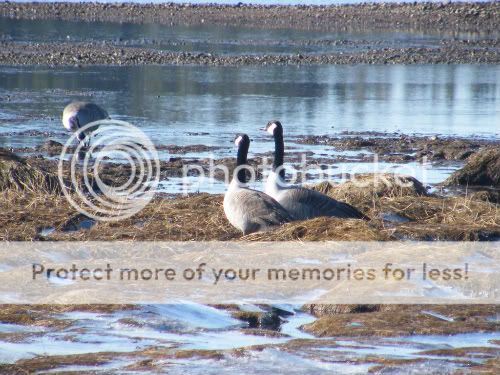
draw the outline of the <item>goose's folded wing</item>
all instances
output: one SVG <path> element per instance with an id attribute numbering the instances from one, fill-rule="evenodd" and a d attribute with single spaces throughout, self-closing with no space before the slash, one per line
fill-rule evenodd
<path id="1" fill-rule="evenodd" d="M 366 216 L 364 215 L 352 206 L 346 203 L 338 201 L 326 195 L 316 191 L 304 188 L 292 188 L 287 191 L 286 202 L 285 207 L 295 202 L 298 208 L 303 209 L 307 216 L 311 217 L 322 216 L 345 218 L 351 218 L 366 219 Z"/>
<path id="2" fill-rule="evenodd" d="M 80 123 L 88 124 L 92 122 L 109 118 L 108 112 L 101 107 L 93 103 L 87 103 L 79 112 L 79 119 Z"/>
<path id="3" fill-rule="evenodd" d="M 264 193 L 257 191 L 245 189 L 237 193 L 235 197 L 239 202 L 238 206 L 245 211 L 246 215 L 253 220 L 270 225 L 280 225 L 289 222 L 293 220 L 286 210 L 274 199 Z"/>

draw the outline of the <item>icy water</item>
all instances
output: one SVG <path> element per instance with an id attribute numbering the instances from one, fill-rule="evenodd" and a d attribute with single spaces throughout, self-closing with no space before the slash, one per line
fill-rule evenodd
<path id="1" fill-rule="evenodd" d="M 285 306 L 288 316 L 282 318 L 281 335 L 273 336 L 262 336 L 245 332 L 246 323 L 233 319 L 228 312 L 201 305 L 188 303 L 183 305 L 147 305 L 130 310 L 120 310 L 110 313 L 82 312 L 52 313 L 53 318 L 65 323 L 61 328 L 34 327 L 11 324 L 0 325 L 0 363 L 9 363 L 41 356 L 111 353 L 104 364 L 89 366 L 56 366 L 52 371 L 117 371 L 132 370 L 129 366 L 135 363 L 149 363 L 144 360 L 156 350 L 163 354 L 154 356 L 156 373 L 191 373 L 195 374 L 248 372 L 264 374 L 290 367 L 289 373 L 304 373 L 313 371 L 320 374 L 343 373 L 363 374 L 377 365 L 376 361 L 385 358 L 396 363 L 395 367 L 406 372 L 425 373 L 431 368 L 439 367 L 442 373 L 464 370 L 471 364 L 480 364 L 493 357 L 500 348 L 497 341 L 500 337 L 499 333 L 474 333 L 445 336 L 420 336 L 385 338 L 335 338 L 310 341 L 313 337 L 298 329 L 301 325 L 313 322 L 314 318 L 289 306 Z M 187 350 L 211 350 L 220 353 L 217 357 L 196 358 L 176 356 L 172 353 Z M 467 354 L 441 356 L 426 354 L 429 350 L 467 348 Z M 250 311 L 263 311 L 257 306 L 245 305 L 240 307 Z M 238 354 L 232 350 L 248 348 Z M 259 345 L 259 350 L 252 349 L 251 345 Z M 492 350 L 491 355 L 485 354 L 485 350 Z M 132 373 L 141 372 L 140 366 Z M 148 372 L 147 366 L 141 370 Z"/>

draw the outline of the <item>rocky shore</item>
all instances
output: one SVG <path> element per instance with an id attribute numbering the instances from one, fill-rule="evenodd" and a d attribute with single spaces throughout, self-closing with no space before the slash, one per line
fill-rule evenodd
<path id="1" fill-rule="evenodd" d="M 0 16 L 18 19 L 52 19 L 67 20 L 124 22 L 137 23 L 151 23 L 167 25 L 196 25 L 207 24 L 229 26 L 288 29 L 301 29 L 326 31 L 385 30 L 403 30 L 424 31 L 497 33 L 500 20 L 500 2 L 472 3 L 447 3 L 391 4 L 387 3 L 333 6 L 311 6 L 307 5 L 285 6 L 246 5 L 241 3 L 236 5 L 158 4 L 145 4 L 121 3 L 112 4 L 92 3 L 25 3 L 5 2 L 0 4 Z"/>
<path id="2" fill-rule="evenodd" d="M 215 51 L 206 44 L 202 47 L 179 49 L 179 41 L 147 39 L 133 41 L 116 39 L 96 40 L 90 34 L 82 40 L 47 41 L 15 40 L 8 33 L 0 36 L 0 65 L 15 65 L 81 66 L 86 65 L 135 65 L 158 64 L 226 66 L 261 65 L 375 64 L 500 64 L 500 42 L 497 29 L 500 19 L 500 3 L 408 4 L 372 4 L 333 6 L 264 6 L 242 5 L 233 6 L 213 5 L 148 4 L 50 3 L 7 3 L 0 3 L 0 17 L 17 20 L 52 20 L 149 24 L 172 26 L 186 26 L 245 27 L 263 29 L 287 29 L 343 33 L 384 33 L 408 33 L 416 35 L 443 35 L 442 39 L 429 43 L 423 41 L 409 43 L 403 38 L 392 39 L 382 34 L 379 39 L 344 39 L 307 37 L 287 40 L 285 52 L 271 52 L 264 50 L 256 53 Z M 242 40 L 235 42 L 250 48 L 281 45 L 281 40 Z M 321 46 L 321 51 L 311 52 L 309 46 Z"/>
<path id="3" fill-rule="evenodd" d="M 299 54 L 222 55 L 207 53 L 171 52 L 154 49 L 116 46 L 111 43 L 99 43 L 95 42 L 79 43 L 32 43 L 0 42 L 0 64 L 7 65 L 48 65 L 52 66 L 111 65 L 137 65 L 154 64 L 229 66 L 258 65 L 310 65 L 333 64 L 452 64 L 467 63 L 496 64 L 500 63 L 500 54 L 497 49 L 493 50 L 489 47 L 467 48 L 460 47 L 458 43 L 440 48 L 384 48 L 358 53 L 312 54 L 307 55 Z"/>

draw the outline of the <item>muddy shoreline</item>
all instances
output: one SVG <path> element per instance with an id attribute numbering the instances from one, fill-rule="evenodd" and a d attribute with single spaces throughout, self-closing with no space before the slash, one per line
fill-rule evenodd
<path id="1" fill-rule="evenodd" d="M 382 39 L 320 39 L 308 38 L 290 41 L 281 46 L 294 53 L 230 53 L 213 51 L 206 45 L 190 52 L 179 50 L 179 41 L 166 41 L 151 39 L 123 41 L 114 39 L 99 41 L 93 40 L 90 35 L 81 41 L 66 40 L 62 42 L 15 41 L 4 35 L 0 43 L 0 65 L 82 66 L 87 65 L 197 65 L 220 66 L 273 65 L 380 64 L 500 64 L 500 43 L 497 29 L 500 19 L 500 3 L 421 4 L 395 4 L 327 6 L 260 6 L 184 5 L 166 4 L 148 5 L 130 4 L 52 3 L 0 3 L 0 17 L 16 20 L 52 20 L 146 24 L 164 25 L 165 27 L 188 26 L 242 27 L 264 29 L 281 29 L 325 32 L 372 33 L 397 32 L 431 35 L 435 33 L 443 35 L 443 39 L 432 45 L 420 42 L 416 45 L 402 41 L 397 43 Z M 246 40 L 240 42 L 245 46 L 279 45 L 284 41 L 274 40 Z M 320 52 L 307 51 L 310 46 L 321 46 L 327 49 Z"/>
<path id="2" fill-rule="evenodd" d="M 357 53 L 313 54 L 269 54 L 247 55 L 229 55 L 206 53 L 172 52 L 146 48 L 126 47 L 119 47 L 109 43 L 88 42 L 84 43 L 34 43 L 0 42 L 0 65 L 39 65 L 62 66 L 109 65 L 196 65 L 219 66 L 274 65 L 316 65 L 373 64 L 500 64 L 500 51 L 488 47 L 466 48 L 461 47 L 459 41 L 455 45 L 438 48 L 385 48 Z"/>
<path id="3" fill-rule="evenodd" d="M 234 5 L 158 4 L 142 4 L 125 3 L 109 4 L 87 3 L 24 3 L 6 2 L 0 4 L 0 16 L 18 19 L 48 19 L 142 23 L 152 23 L 166 25 L 200 25 L 207 24 L 228 26 L 329 31 L 356 30 L 398 30 L 458 32 L 477 32 L 484 33 L 497 32 L 500 21 L 500 2 L 479 3 L 462 3 L 440 4 L 425 3 L 415 4 L 368 4 L 331 6 L 318 6 L 300 5 L 296 6 Z"/>

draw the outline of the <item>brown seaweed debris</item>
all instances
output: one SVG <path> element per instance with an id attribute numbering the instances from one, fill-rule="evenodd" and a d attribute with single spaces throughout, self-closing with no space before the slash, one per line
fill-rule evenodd
<path id="1" fill-rule="evenodd" d="M 454 334 L 480 331 L 485 332 L 498 331 L 497 323 L 487 319 L 498 312 L 498 306 L 494 305 L 383 305 L 378 311 L 357 313 L 343 313 L 323 316 L 314 322 L 304 326 L 304 330 L 319 337 L 342 336 L 403 336 L 415 334 Z M 424 312 L 430 311 L 448 318 L 444 320 Z"/>
<path id="2" fill-rule="evenodd" d="M 57 369 L 62 367 L 75 366 L 101 366 L 115 359 L 119 355 L 116 353 L 107 353 L 94 353 L 71 355 L 41 356 L 29 359 L 22 359 L 13 364 L 0 364 L 0 372 L 6 374 L 30 374 L 44 372 Z"/>
<path id="3" fill-rule="evenodd" d="M 301 308 L 305 311 L 317 317 L 325 316 L 329 316 L 338 314 L 355 313 L 363 313 L 374 312 L 384 310 L 384 306 L 389 307 L 389 309 L 392 309 L 391 305 L 384 305 L 362 304 L 306 304 Z"/>
<path id="4" fill-rule="evenodd" d="M 23 159 L 5 149 L 0 148 L 0 191 L 7 190 L 29 191 L 36 193 L 46 193 L 50 194 L 55 193 L 59 194 L 61 190 L 58 177 L 53 174 L 27 162 Z"/>
<path id="5" fill-rule="evenodd" d="M 56 304 L 52 305 L 42 304 L 33 305 L 15 304 L 4 304 L 0 310 L 0 322 L 4 324 L 14 324 L 21 325 L 40 326 L 54 328 L 64 328 L 71 325 L 71 321 L 59 318 L 54 315 L 76 311 L 81 312 L 110 313 L 120 311 L 137 309 L 138 307 L 133 305 L 113 304 L 106 304 L 66 305 Z"/>
<path id="6" fill-rule="evenodd" d="M 415 197 L 427 196 L 427 190 L 418 180 L 410 176 L 394 174 L 388 174 L 377 173 L 373 174 L 362 174 L 356 175 L 350 180 L 341 184 L 336 184 L 326 181 L 310 187 L 311 188 L 340 201 L 346 202 L 361 209 L 367 209 L 373 206 L 375 201 L 383 197 L 388 198 L 394 198 L 406 196 Z"/>
<path id="7" fill-rule="evenodd" d="M 470 157 L 464 167 L 451 175 L 444 183 L 444 185 L 486 186 L 500 188 L 500 148 L 487 148 Z"/>
<path id="8" fill-rule="evenodd" d="M 386 136 L 382 134 L 358 133 L 348 133 L 341 136 L 332 137 L 324 135 L 314 136 L 302 136 L 298 138 L 297 143 L 305 144 L 331 146 L 337 150 L 367 150 L 378 155 L 378 160 L 397 162 L 404 162 L 427 159 L 433 161 L 459 161 L 466 160 L 468 157 L 477 152 L 483 147 L 498 145 L 498 141 L 455 138 L 427 137 L 423 137 L 402 135 Z"/>
<path id="9" fill-rule="evenodd" d="M 43 240 L 41 229 L 50 227 L 55 229 L 50 235 L 50 240 L 131 240 L 210 241 L 249 240 L 253 241 L 298 240 L 313 241 L 336 240 L 391 240 L 404 239 L 427 240 L 490 240 L 500 237 L 500 209 L 497 205 L 468 197 L 443 197 L 427 195 L 422 185 L 412 178 L 404 177 L 409 183 L 407 187 L 382 183 L 378 176 L 366 176 L 369 185 L 361 187 L 349 182 L 341 185 L 321 184 L 315 188 L 337 199 L 351 204 L 373 219 L 371 221 L 349 220 L 322 217 L 306 221 L 288 223 L 269 232 L 258 233 L 243 237 L 226 220 L 222 206 L 223 197 L 219 195 L 201 194 L 171 198 L 157 196 L 141 211 L 134 216 L 117 222 L 100 222 L 84 228 L 77 224 L 70 233 L 63 230 L 69 228 L 68 223 L 73 223 L 76 213 L 64 196 L 13 190 L 0 192 L 0 240 Z M 382 219 L 387 212 L 405 218 L 405 222 L 387 222 Z"/>
<path id="10" fill-rule="evenodd" d="M 352 219 L 348 220 L 335 218 L 323 217 L 319 217 L 311 220 L 289 223 L 282 226 L 273 231 L 267 232 L 256 233 L 245 236 L 241 239 L 252 241 L 291 241 L 295 240 L 312 241 L 336 240 L 339 241 L 379 241 L 390 240 L 391 236 L 385 231 L 381 231 L 379 226 L 372 223 L 361 220 Z"/>

